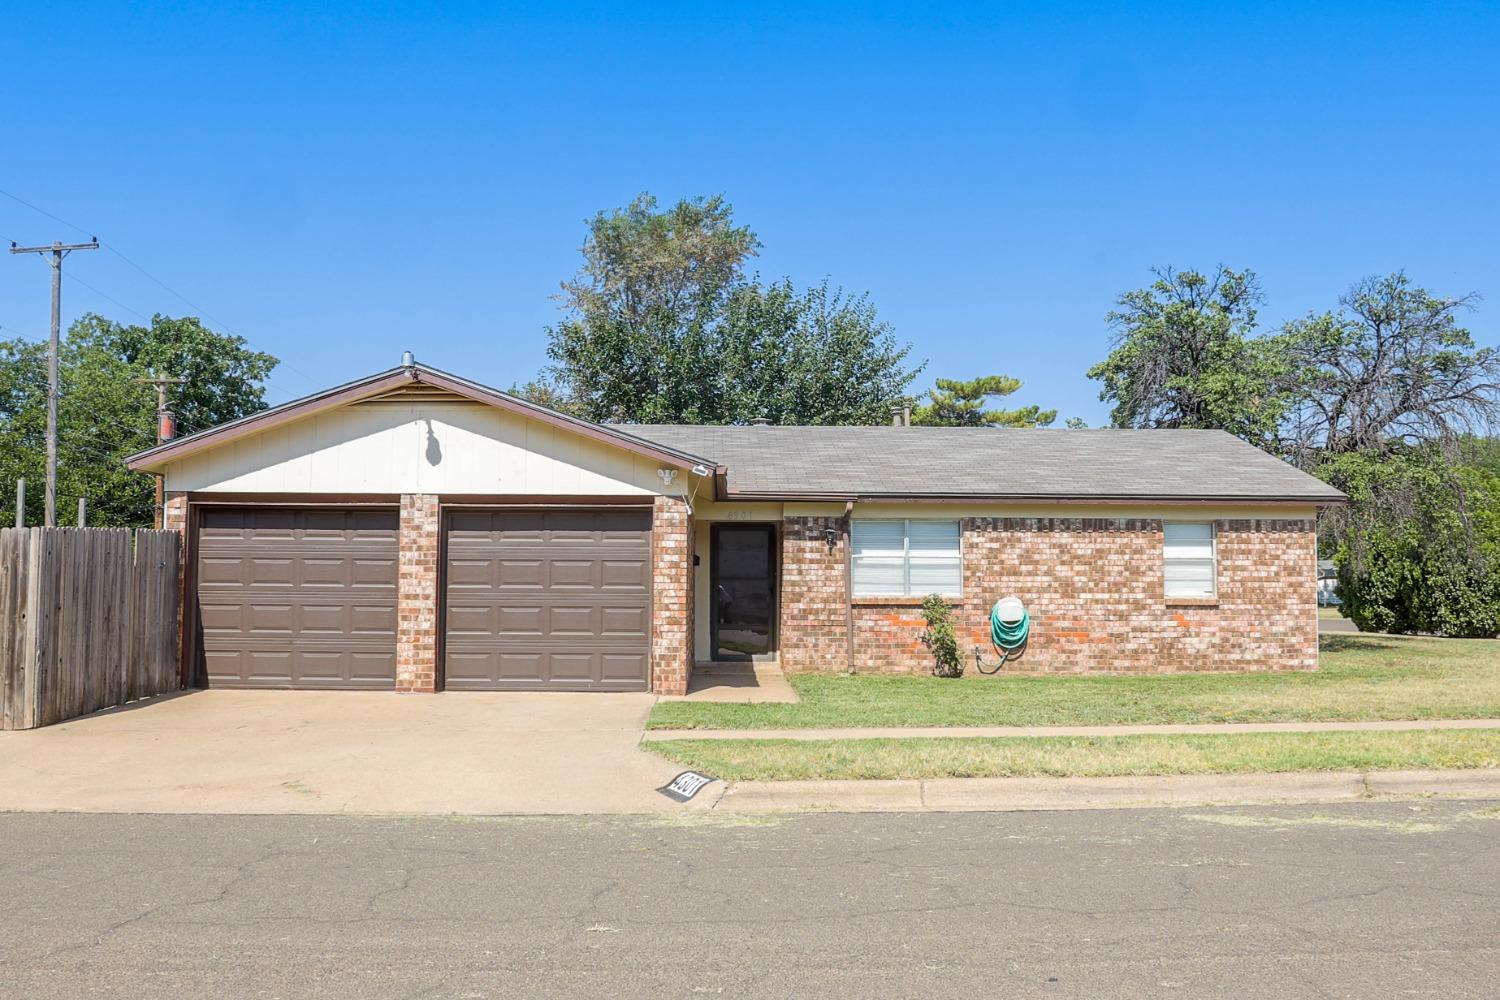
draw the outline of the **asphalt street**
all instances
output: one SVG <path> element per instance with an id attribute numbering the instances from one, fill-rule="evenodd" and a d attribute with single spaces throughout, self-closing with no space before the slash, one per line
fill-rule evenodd
<path id="1" fill-rule="evenodd" d="M 1500 804 L 1470 801 L 1042 813 L 599 817 L 467 819 L 268 816 L 0 815 L 0 994 L 9 997 L 479 998 L 500 997 L 1205 997 L 1494 998 L 1500 985 Z"/>

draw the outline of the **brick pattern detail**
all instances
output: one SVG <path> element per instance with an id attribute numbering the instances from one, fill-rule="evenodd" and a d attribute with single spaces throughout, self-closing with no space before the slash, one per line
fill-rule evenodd
<path id="1" fill-rule="evenodd" d="M 654 500 L 652 534 L 652 583 L 651 690 L 659 694 L 686 694 L 693 662 L 694 568 L 692 561 L 693 517 L 685 502 L 675 497 L 658 496 Z"/>
<path id="2" fill-rule="evenodd" d="M 1175 604 L 1164 599 L 1162 521 L 1153 519 L 973 518 L 963 519 L 964 597 L 954 601 L 966 655 L 977 645 L 989 654 L 988 611 L 995 598 L 1013 593 L 1025 602 L 1032 616 L 1031 639 L 1023 654 L 1006 665 L 1007 672 L 1155 672 L 1257 670 L 1309 670 L 1317 668 L 1316 549 L 1312 520 L 1224 520 L 1217 522 L 1218 598 L 1211 606 Z M 783 666 L 793 671 L 842 668 L 843 561 L 830 567 L 825 548 L 792 541 L 795 527 L 789 518 L 783 552 Z M 854 608 L 855 664 L 860 672 L 926 673 L 932 660 L 918 639 L 924 625 L 916 599 L 876 603 L 860 600 Z M 825 651 L 839 645 L 839 658 Z"/>
<path id="3" fill-rule="evenodd" d="M 402 496 L 399 515 L 397 621 L 396 690 L 400 692 L 432 693 L 436 691 L 438 634 L 438 565 L 440 546 L 440 509 L 437 495 L 407 494 Z"/>
<path id="4" fill-rule="evenodd" d="M 848 549 L 843 517 L 785 517 L 782 528 L 781 615 L 779 634 L 780 658 L 785 670 L 845 670 L 848 664 L 848 608 L 846 580 Z M 834 531 L 834 546 L 828 546 L 827 531 Z"/>

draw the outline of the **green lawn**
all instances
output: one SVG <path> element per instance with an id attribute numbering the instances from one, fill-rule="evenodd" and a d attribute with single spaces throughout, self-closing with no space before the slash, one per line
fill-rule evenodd
<path id="1" fill-rule="evenodd" d="M 955 777 L 1160 775 L 1500 767 L 1500 730 L 1430 730 L 1426 731 L 1301 733 L 1085 738 L 928 739 L 924 738 L 808 741 L 770 740 L 675 740 L 643 745 L 678 764 L 729 780 L 884 779 Z"/>
<path id="2" fill-rule="evenodd" d="M 803 701 L 797 705 L 663 702 L 656 706 L 647 725 L 651 728 L 808 728 L 870 726 L 1060 725 L 1469 718 L 1500 718 L 1500 641 L 1333 634 L 1322 637 L 1322 667 L 1310 673 L 1198 674 L 1105 677 L 1005 676 L 957 679 L 799 674 L 789 678 Z"/>

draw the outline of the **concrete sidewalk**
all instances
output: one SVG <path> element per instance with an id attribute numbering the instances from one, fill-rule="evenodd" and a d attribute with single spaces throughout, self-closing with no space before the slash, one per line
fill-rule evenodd
<path id="1" fill-rule="evenodd" d="M 1093 737 L 1148 735 L 1231 734 L 1291 732 L 1391 731 L 1446 729 L 1500 729 L 1500 719 L 1438 719 L 1347 722 L 1309 722 L 1074 726 L 919 727 L 860 727 L 817 729 L 666 729 L 646 730 L 642 742 L 685 739 L 708 740 L 784 740 L 801 741 L 924 738 Z"/>
<path id="2" fill-rule="evenodd" d="M 709 786 L 716 812 L 759 813 L 794 811 L 875 812 L 946 812 L 1095 809 L 1200 805 L 1325 802 L 1442 797 L 1451 798 L 1500 798 L 1500 769 L 1475 770 L 1297 773 L 1080 778 L 952 778 L 948 779 L 745 782 Z"/>

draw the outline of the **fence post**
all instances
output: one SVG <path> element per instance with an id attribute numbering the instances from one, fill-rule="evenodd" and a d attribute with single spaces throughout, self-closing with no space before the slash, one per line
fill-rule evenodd
<path id="1" fill-rule="evenodd" d="M 25 480 L 24 477 L 17 479 L 16 507 L 15 527 L 20 528 L 25 527 Z"/>
<path id="2" fill-rule="evenodd" d="M 78 505 L 77 526 L 80 528 L 86 528 L 86 499 L 81 497 L 78 500 Z"/>

